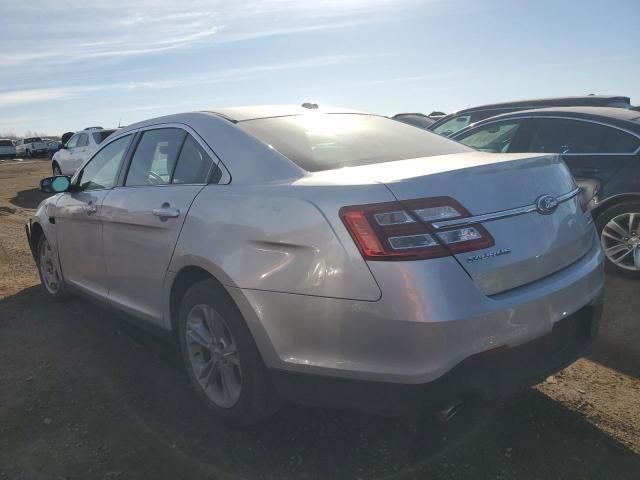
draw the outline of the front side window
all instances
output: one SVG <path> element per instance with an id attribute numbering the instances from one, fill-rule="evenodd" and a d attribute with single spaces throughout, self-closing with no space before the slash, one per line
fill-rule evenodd
<path id="1" fill-rule="evenodd" d="M 465 115 L 457 115 L 448 120 L 432 129 L 433 132 L 444 136 L 450 136 L 462 129 L 468 126 L 471 122 L 471 115 L 467 114 Z"/>
<path id="2" fill-rule="evenodd" d="M 89 145 L 89 141 L 88 136 L 87 134 L 81 134 L 78 139 L 77 145 L 75 146 L 80 147 L 84 147 Z"/>
<path id="3" fill-rule="evenodd" d="M 173 177 L 172 183 L 177 184 L 191 184 L 206 183 L 210 170 L 215 165 L 211 158 L 191 135 L 188 135 L 182 148 Z"/>
<path id="4" fill-rule="evenodd" d="M 496 153 L 503 153 L 508 151 L 517 132 L 520 126 L 520 121 L 506 121 L 504 122 L 498 122 L 474 129 L 467 134 L 456 139 L 461 143 L 478 150 Z"/>
<path id="5" fill-rule="evenodd" d="M 570 119 L 548 118 L 541 118 L 537 120 L 537 125 L 529 149 L 533 152 L 580 154 L 634 153 L 640 145 L 638 138 L 615 128 L 595 123 Z"/>
<path id="6" fill-rule="evenodd" d="M 127 186 L 140 186 L 161 185 L 170 183 L 177 157 L 186 135 L 185 131 L 175 128 L 165 128 L 145 131 L 137 146 L 130 165 L 125 184 Z"/>
<path id="7" fill-rule="evenodd" d="M 92 158 L 79 175 L 80 189 L 85 191 L 112 188 L 116 182 L 119 169 L 131 139 L 131 134 L 111 142 L 103 148 Z"/>
<path id="8" fill-rule="evenodd" d="M 76 147 L 79 139 L 80 135 L 73 135 L 68 141 L 66 144 L 66 146 L 68 149 L 72 149 Z"/>
<path id="9" fill-rule="evenodd" d="M 387 162 L 391 161 L 466 152 L 472 151 L 461 144 L 440 136 L 388 118 L 373 115 L 353 114 L 332 114 L 313 113 L 311 114 L 257 119 L 239 122 L 238 126 L 260 140 L 274 148 L 306 171 L 317 171 Z"/>

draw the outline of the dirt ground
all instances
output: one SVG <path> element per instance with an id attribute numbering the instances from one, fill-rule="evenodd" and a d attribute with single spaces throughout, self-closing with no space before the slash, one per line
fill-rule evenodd
<path id="1" fill-rule="evenodd" d="M 66 303 L 51 303 L 39 289 L 37 273 L 26 244 L 23 222 L 43 197 L 37 190 L 38 180 L 49 173 L 48 161 L 37 160 L 26 163 L 0 162 L 0 479 L 124 479 L 141 478 L 194 479 L 430 479 L 451 478 L 496 479 L 640 479 L 640 283 L 609 275 L 601 336 L 589 355 L 536 388 L 496 404 L 475 406 L 446 423 L 427 421 L 417 424 L 401 420 L 291 406 L 259 426 L 237 431 L 215 421 L 191 393 L 176 350 L 170 344 L 136 328 L 125 319 L 79 298 Z"/>

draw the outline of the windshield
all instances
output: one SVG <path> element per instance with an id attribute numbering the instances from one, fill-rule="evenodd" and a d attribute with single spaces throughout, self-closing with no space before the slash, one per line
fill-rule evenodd
<path id="1" fill-rule="evenodd" d="M 306 171 L 317 171 L 371 164 L 406 159 L 472 151 L 467 147 L 429 132 L 384 117 L 358 114 L 315 114 L 269 118 L 245 121 L 238 124 L 244 130 L 273 147 Z"/>
<path id="2" fill-rule="evenodd" d="M 28 138 L 24 139 L 24 144 L 31 143 L 41 142 L 41 138 L 39 137 L 34 137 L 32 138 Z"/>
<path id="3" fill-rule="evenodd" d="M 0 147 L 13 146 L 13 144 L 11 140 L 0 140 Z"/>

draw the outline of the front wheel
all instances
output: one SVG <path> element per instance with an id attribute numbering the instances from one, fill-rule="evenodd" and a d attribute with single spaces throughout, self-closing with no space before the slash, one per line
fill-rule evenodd
<path id="1" fill-rule="evenodd" d="M 242 316 L 228 294 L 213 279 L 206 279 L 196 283 L 189 288 L 182 299 L 179 315 L 179 339 L 184 363 L 192 385 L 198 394 L 218 417 L 239 425 L 247 425 L 262 419 L 275 412 L 281 405 L 269 381 L 267 372 L 250 332 Z"/>
<path id="2" fill-rule="evenodd" d="M 54 176 L 58 176 L 62 175 L 61 169 L 57 163 L 54 163 L 52 168 L 52 172 Z"/>
<path id="3" fill-rule="evenodd" d="M 640 279 L 640 201 L 629 201 L 613 206 L 601 213 L 597 218 L 596 223 L 603 249 L 609 265 L 622 275 L 633 278 Z"/>
<path id="4" fill-rule="evenodd" d="M 37 249 L 37 260 L 40 279 L 41 283 L 48 295 L 51 299 L 59 300 L 65 298 L 66 294 L 64 288 L 64 284 L 56 252 L 52 248 L 44 234 L 42 234 L 38 242 Z"/>

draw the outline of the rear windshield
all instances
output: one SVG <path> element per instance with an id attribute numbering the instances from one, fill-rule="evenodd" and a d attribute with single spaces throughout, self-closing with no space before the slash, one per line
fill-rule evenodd
<path id="1" fill-rule="evenodd" d="M 93 138 L 96 144 L 99 144 L 103 141 L 113 133 L 116 131 L 114 130 L 100 130 L 102 131 L 97 131 L 92 133 Z"/>
<path id="2" fill-rule="evenodd" d="M 34 137 L 32 138 L 28 138 L 24 139 L 24 143 L 33 143 L 40 142 L 42 141 L 40 137 Z"/>
<path id="3" fill-rule="evenodd" d="M 238 126 L 274 148 L 305 170 L 313 172 L 338 168 L 372 164 L 397 160 L 474 151 L 458 143 L 426 131 L 383 117 L 359 114 L 333 114 L 312 113 L 304 115 L 258 119 L 240 122 Z"/>
<path id="4" fill-rule="evenodd" d="M 11 140 L 0 140 L 0 147 L 14 146 Z"/>

